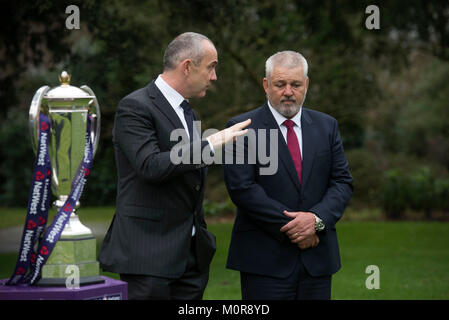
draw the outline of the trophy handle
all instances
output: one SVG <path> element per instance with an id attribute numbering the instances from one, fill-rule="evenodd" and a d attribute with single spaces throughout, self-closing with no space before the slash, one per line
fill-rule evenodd
<path id="1" fill-rule="evenodd" d="M 95 155 L 98 145 L 100 135 L 101 123 L 101 113 L 99 104 L 93 90 L 86 85 L 84 85 L 79 88 L 86 92 L 90 95 L 93 96 L 93 100 L 89 105 L 89 112 L 92 116 L 93 117 L 93 121 L 91 127 L 91 136 L 93 147 L 93 155 Z M 91 107 L 92 102 L 93 102 L 95 108 L 93 111 L 92 105 Z"/>
<path id="2" fill-rule="evenodd" d="M 51 88 L 48 86 L 43 86 L 38 89 L 34 95 L 30 106 L 29 113 L 29 129 L 31 140 L 32 147 L 35 154 L 36 154 L 37 150 L 39 135 L 40 130 L 39 125 L 40 116 L 41 108 L 41 103 L 44 96 L 49 90 Z"/>

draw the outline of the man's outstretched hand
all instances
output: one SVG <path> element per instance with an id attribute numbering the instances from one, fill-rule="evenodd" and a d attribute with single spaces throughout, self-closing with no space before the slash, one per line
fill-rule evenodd
<path id="1" fill-rule="evenodd" d="M 248 120 L 243 121 L 209 136 L 208 139 L 211 144 L 215 150 L 221 148 L 225 144 L 232 141 L 235 141 L 235 138 L 239 136 L 247 133 L 248 129 L 243 129 L 251 123 L 251 119 L 246 119 Z"/>

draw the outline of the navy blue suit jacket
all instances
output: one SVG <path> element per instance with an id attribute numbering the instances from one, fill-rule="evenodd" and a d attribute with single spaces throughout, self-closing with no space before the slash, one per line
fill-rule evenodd
<path id="1" fill-rule="evenodd" d="M 344 152 L 336 120 L 330 116 L 320 112 L 303 108 L 301 121 L 303 144 L 302 185 L 300 185 L 294 165 L 284 138 L 267 104 L 229 120 L 228 127 L 251 117 L 252 121 L 249 127 L 255 130 L 266 129 L 267 154 L 271 143 L 278 143 L 278 162 L 278 170 L 272 175 L 260 175 L 260 168 L 269 166 L 257 158 L 256 162 L 245 159 L 243 164 L 224 164 L 224 174 L 227 188 L 232 200 L 237 207 L 237 212 L 228 255 L 227 267 L 234 270 L 282 278 L 290 275 L 298 260 L 299 254 L 308 272 L 313 276 L 330 275 L 338 271 L 341 265 L 336 230 L 336 223 L 341 217 L 353 191 L 352 178 Z M 292 244 L 289 239 L 280 229 L 291 220 L 283 214 L 283 210 L 292 211 L 309 211 L 314 213 L 325 222 L 325 230 L 318 233 L 320 242 L 317 247 L 300 250 L 296 244 Z M 245 140 L 245 155 L 251 149 L 254 153 L 260 145 L 261 136 L 256 135 L 257 141 L 255 146 Z M 270 141 L 269 129 L 278 130 L 277 141 Z M 232 148 L 235 157 L 236 148 Z"/>

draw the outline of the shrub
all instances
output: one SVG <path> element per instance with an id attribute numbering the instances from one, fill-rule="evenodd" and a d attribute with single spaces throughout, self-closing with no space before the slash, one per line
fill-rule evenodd
<path id="1" fill-rule="evenodd" d="M 9 109 L 6 118 L 0 122 L 0 182 L 0 202 L 1 206 L 21 206 L 26 207 L 32 178 L 35 155 L 32 150 L 31 140 L 28 129 L 28 114 L 22 110 L 18 109 Z"/>
<path id="2" fill-rule="evenodd" d="M 432 172 L 428 166 L 423 166 L 417 168 L 409 173 L 405 173 L 404 170 L 396 169 L 392 169 L 387 171 L 384 176 L 384 181 L 382 189 L 382 206 L 387 218 L 396 219 L 400 219 L 407 208 L 416 211 L 424 211 L 427 219 L 432 219 L 432 211 L 439 210 L 449 212 L 449 179 L 444 177 L 439 178 Z"/>
<path id="3" fill-rule="evenodd" d="M 408 203 L 408 195 L 407 188 L 408 180 L 405 174 L 400 171 L 396 169 L 392 169 L 385 172 L 384 177 L 384 181 L 382 191 L 382 207 L 388 218 L 393 219 L 398 219 L 402 218 Z"/>
<path id="4" fill-rule="evenodd" d="M 444 211 L 448 214 L 449 214 L 449 179 L 447 178 L 436 179 L 434 186 L 435 188 L 435 193 L 436 205 L 437 209 Z"/>
<path id="5" fill-rule="evenodd" d="M 422 210 L 426 213 L 426 217 L 430 220 L 432 209 L 436 206 L 435 187 L 435 179 L 432 175 L 430 169 L 427 167 L 421 167 L 416 170 L 409 175 L 408 180 L 407 189 L 408 203 L 410 208 L 414 210 Z"/>
<path id="6" fill-rule="evenodd" d="M 346 152 L 347 158 L 349 163 L 350 171 L 353 177 L 354 191 L 351 202 L 360 204 L 364 206 L 378 206 L 381 200 L 381 185 L 379 182 L 379 178 L 382 174 L 382 169 L 379 165 L 378 162 L 373 154 L 364 149 L 357 149 Z"/>

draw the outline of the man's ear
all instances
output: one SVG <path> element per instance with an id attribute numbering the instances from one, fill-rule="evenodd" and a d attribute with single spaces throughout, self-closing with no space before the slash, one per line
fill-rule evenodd
<path id="1" fill-rule="evenodd" d="M 191 73 L 192 69 L 192 67 L 193 63 L 191 59 L 185 59 L 180 63 L 181 69 L 184 75 L 187 76 Z"/>
<path id="2" fill-rule="evenodd" d="M 268 94 L 268 82 L 267 78 L 263 78 L 263 87 L 265 91 L 266 94 Z"/>

